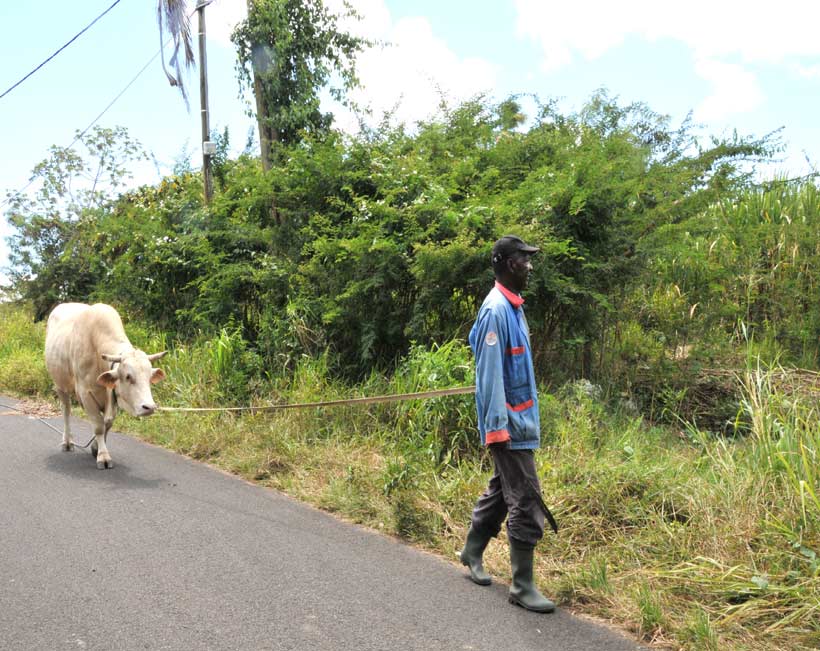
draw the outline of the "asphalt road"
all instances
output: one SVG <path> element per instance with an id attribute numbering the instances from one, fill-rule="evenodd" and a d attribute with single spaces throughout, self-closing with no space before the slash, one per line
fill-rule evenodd
<path id="1" fill-rule="evenodd" d="M 205 465 L 112 431 L 108 438 L 115 468 L 99 471 L 88 451 L 61 452 L 59 435 L 39 421 L 0 407 L 0 647 L 3 651 L 98 650 L 328 650 L 623 651 L 641 648 L 618 634 L 560 610 L 550 615 L 533 614 L 507 603 L 507 586 L 499 582 L 485 589 L 471 584 L 464 568 L 371 531 L 347 524 L 269 489 L 254 486 Z M 88 425 L 78 421 L 73 429 L 76 443 L 86 443 L 91 433 Z M 0 396 L 0 403 L 17 406 L 17 401 Z M 48 421 L 61 429 L 61 417 Z"/>

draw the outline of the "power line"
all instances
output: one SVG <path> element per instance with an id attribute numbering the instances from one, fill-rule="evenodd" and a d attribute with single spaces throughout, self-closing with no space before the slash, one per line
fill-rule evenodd
<path id="1" fill-rule="evenodd" d="M 162 44 L 160 48 L 103 110 L 83 129 L 65 149 L 71 149 L 77 141 L 95 125 L 100 119 L 120 98 L 136 81 L 162 52 L 164 48 L 170 43 L 173 37 L 171 37 Z M 31 186 L 37 178 L 33 176 L 26 185 L 14 192 L 9 194 L 6 198 L 0 201 L 0 210 L 10 203 L 11 197 L 19 195 Z M 94 21 L 98 20 L 108 11 L 122 0 L 116 0 L 109 8 Z M 212 0 L 200 0 L 201 5 L 206 6 L 212 2 Z M 196 9 L 188 15 L 189 19 L 196 11 Z"/>
<path id="2" fill-rule="evenodd" d="M 162 50 L 158 50 L 129 82 L 99 114 L 94 118 L 95 119 L 84 128 L 65 149 L 71 149 L 83 135 L 89 131 L 100 119 L 120 98 L 136 81 L 154 61 L 159 55 Z M 15 196 L 20 194 L 26 190 L 37 178 L 32 178 L 25 186 L 14 192 L 11 196 Z M 10 198 L 8 197 L 0 202 L 0 208 L 4 207 L 10 203 Z M 170 39 L 163 46 L 167 45 Z"/>
<path id="3" fill-rule="evenodd" d="M 131 80 L 120 92 L 94 119 L 84 130 L 80 132 L 66 149 L 71 149 L 76 142 L 95 124 L 99 121 L 99 120 L 113 105 L 136 81 L 145 71 L 149 66 L 159 55 L 161 51 L 157 51 Z"/>
<path id="4" fill-rule="evenodd" d="M 76 40 L 80 36 L 91 27 L 122 0 L 115 0 L 112 5 L 96 18 L 92 22 L 44 61 L 30 72 L 0 95 L 0 100 L 35 73 L 55 57 L 63 50 Z"/>

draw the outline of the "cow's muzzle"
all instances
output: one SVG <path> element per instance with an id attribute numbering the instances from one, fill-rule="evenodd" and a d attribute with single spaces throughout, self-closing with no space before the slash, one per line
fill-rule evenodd
<path id="1" fill-rule="evenodd" d="M 136 416 L 143 417 L 149 416 L 155 413 L 157 406 L 154 402 L 149 404 L 141 404 L 139 408 Z"/>

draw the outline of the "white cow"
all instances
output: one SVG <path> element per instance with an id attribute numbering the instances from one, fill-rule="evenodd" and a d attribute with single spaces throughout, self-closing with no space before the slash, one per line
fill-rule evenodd
<path id="1" fill-rule="evenodd" d="M 162 369 L 152 367 L 152 361 L 164 356 L 165 352 L 149 355 L 133 347 L 126 336 L 119 313 L 109 305 L 97 304 L 64 303 L 57 306 L 50 313 L 47 324 L 45 347 L 46 365 L 63 406 L 64 428 L 62 448 L 67 451 L 74 449 L 69 422 L 71 396 L 75 394 L 93 424 L 95 439 L 91 447 L 99 469 L 112 468 L 113 464 L 106 443 L 107 434 L 111 427 L 119 405 L 134 417 L 149 416 L 157 409 L 149 386 L 166 377 Z"/>

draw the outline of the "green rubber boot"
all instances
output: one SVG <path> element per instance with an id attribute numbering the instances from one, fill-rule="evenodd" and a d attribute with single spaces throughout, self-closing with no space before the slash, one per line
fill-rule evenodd
<path id="1" fill-rule="evenodd" d="M 483 553 L 491 537 L 483 533 L 478 531 L 471 526 L 468 532 L 464 548 L 459 554 L 462 564 L 468 567 L 470 571 L 470 577 L 473 582 L 479 585 L 485 586 L 491 584 L 491 578 L 484 570 L 482 560 Z"/>
<path id="2" fill-rule="evenodd" d="M 510 539 L 510 554 L 512 573 L 512 583 L 509 595 L 509 601 L 531 611 L 541 613 L 549 613 L 555 611 L 555 606 L 553 602 L 543 596 L 536 587 L 533 576 L 533 568 L 534 548 L 526 546 L 515 545 Z"/>

